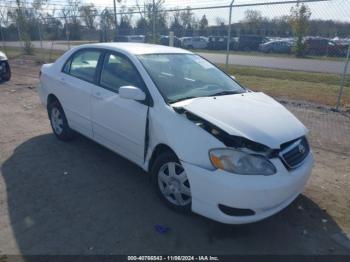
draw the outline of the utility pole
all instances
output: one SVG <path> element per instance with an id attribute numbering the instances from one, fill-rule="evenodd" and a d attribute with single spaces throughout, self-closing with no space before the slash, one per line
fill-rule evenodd
<path id="1" fill-rule="evenodd" d="M 232 14 L 232 10 L 233 4 L 235 0 L 232 0 L 232 2 L 230 4 L 229 16 L 228 31 L 227 42 L 226 59 L 225 68 L 227 72 L 228 69 L 229 56 L 230 48 L 231 32 L 231 24 Z"/>
<path id="2" fill-rule="evenodd" d="M 115 35 L 117 38 L 117 19 L 116 4 L 116 0 L 113 0 L 114 8 L 114 16 L 115 30 Z"/>

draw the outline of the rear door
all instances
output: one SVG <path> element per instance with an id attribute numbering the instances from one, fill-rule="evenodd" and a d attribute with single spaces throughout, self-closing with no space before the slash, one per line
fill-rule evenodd
<path id="1" fill-rule="evenodd" d="M 57 88 L 57 92 L 62 105 L 71 128 L 89 137 L 92 137 L 92 131 L 90 111 L 90 98 L 92 89 L 97 76 L 97 66 L 102 52 L 95 49 L 83 49 L 76 52 L 66 63 L 59 77 L 59 88 Z"/>
<path id="2" fill-rule="evenodd" d="M 121 54 L 112 52 L 106 52 L 101 67 L 101 71 L 98 83 L 99 85 L 93 87 L 91 101 L 91 108 L 93 132 L 94 139 L 107 147 L 131 160 L 141 166 L 144 160 L 145 134 L 148 110 L 146 103 L 122 98 L 118 95 L 120 86 L 134 86 L 139 88 L 148 93 L 145 85 L 137 70 L 130 60 L 125 56 Z"/>

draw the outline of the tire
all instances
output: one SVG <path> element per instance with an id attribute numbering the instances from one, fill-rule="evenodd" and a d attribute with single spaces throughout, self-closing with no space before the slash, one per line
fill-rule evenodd
<path id="1" fill-rule="evenodd" d="M 74 137 L 74 132 L 69 126 L 64 112 L 62 107 L 58 101 L 57 100 L 52 102 L 48 105 L 48 111 L 50 122 L 53 132 L 58 139 L 64 141 L 69 141 L 73 139 Z"/>
<path id="2" fill-rule="evenodd" d="M 11 77 L 11 71 L 10 67 L 8 63 L 6 63 L 6 74 L 1 77 L 0 79 L 5 82 L 6 82 L 10 81 Z"/>
<path id="3" fill-rule="evenodd" d="M 190 213 L 191 209 L 191 194 L 189 181 L 185 171 L 178 159 L 172 152 L 166 152 L 157 157 L 151 169 L 152 181 L 156 192 L 161 199 L 167 206 L 176 211 L 182 213 Z"/>

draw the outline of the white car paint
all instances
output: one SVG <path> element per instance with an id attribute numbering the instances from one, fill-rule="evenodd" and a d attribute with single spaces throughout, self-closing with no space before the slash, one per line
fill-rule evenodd
<path id="1" fill-rule="evenodd" d="M 208 44 L 208 38 L 204 37 L 182 37 L 184 38 L 180 38 L 181 43 L 182 41 L 182 46 L 185 48 L 202 49 L 203 49 L 207 48 Z"/>
<path id="2" fill-rule="evenodd" d="M 132 161 L 148 172 L 149 162 L 156 147 L 161 144 L 165 144 L 175 152 L 186 172 L 191 185 L 192 211 L 223 223 L 247 223 L 263 219 L 283 209 L 301 193 L 310 174 L 313 164 L 313 158 L 311 152 L 300 167 L 289 171 L 278 156 L 270 160 L 277 170 L 276 174 L 270 176 L 233 174 L 215 168 L 209 159 L 208 152 L 214 148 L 225 148 L 225 144 L 205 130 L 201 128 L 174 109 L 182 108 L 199 116 L 232 135 L 240 136 L 277 150 L 281 144 L 307 134 L 306 128 L 290 113 L 281 105 L 271 98 L 261 93 L 248 92 L 241 95 L 233 95 L 205 98 L 197 98 L 184 101 L 171 105 L 167 104 L 142 64 L 136 56 L 140 54 L 192 54 L 186 50 L 164 46 L 130 43 L 108 43 L 83 45 L 72 49 L 59 58 L 55 63 L 43 66 L 38 90 L 42 103 L 46 106 L 49 94 L 54 94 L 60 102 L 66 114 L 70 127 Z M 135 96 L 132 90 L 124 90 L 119 94 L 68 75 L 62 72 L 62 67 L 70 56 L 77 51 L 86 48 L 90 48 L 116 51 L 128 57 L 143 78 L 153 102 L 151 107 L 134 100 L 124 98 Z M 254 210 L 255 216 L 231 216 L 224 213 L 218 208 L 218 204 L 239 208 Z M 147 149 L 145 141 L 147 116 L 149 120 L 148 127 L 149 139 Z"/>
<path id="3" fill-rule="evenodd" d="M 221 128 L 229 134 L 244 137 L 250 140 L 259 142 L 272 148 L 277 148 L 286 141 L 290 141 L 296 138 L 304 135 L 307 131 L 305 127 L 288 111 L 280 104 L 270 97 L 262 93 L 254 92 L 250 92 L 239 95 L 231 95 L 214 97 L 204 97 L 183 101 L 173 106 L 180 106 L 197 115 L 209 121 L 215 125 Z"/>

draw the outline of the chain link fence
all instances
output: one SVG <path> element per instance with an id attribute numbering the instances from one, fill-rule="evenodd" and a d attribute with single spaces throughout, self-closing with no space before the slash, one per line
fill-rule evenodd
<path id="1" fill-rule="evenodd" d="M 157 0 L 153 1 L 117 2 L 116 14 L 112 7 L 112 0 L 108 6 L 87 4 L 76 0 L 68 0 L 64 3 L 56 1 L 23 1 L 5 0 L 0 5 L 0 20 L 1 48 L 11 57 L 18 55 L 18 49 L 25 53 L 35 53 L 44 63 L 54 60 L 58 55 L 76 45 L 98 42 L 136 42 L 153 43 L 185 48 L 193 51 L 221 67 L 229 73 L 236 76 L 240 82 L 254 90 L 263 91 L 275 96 L 292 100 L 301 100 L 345 110 L 350 110 L 349 54 L 350 50 L 350 2 L 343 0 L 318 0 L 250 1 L 236 0 L 207 2 L 201 1 L 191 3 L 184 1 L 170 1 Z"/>

